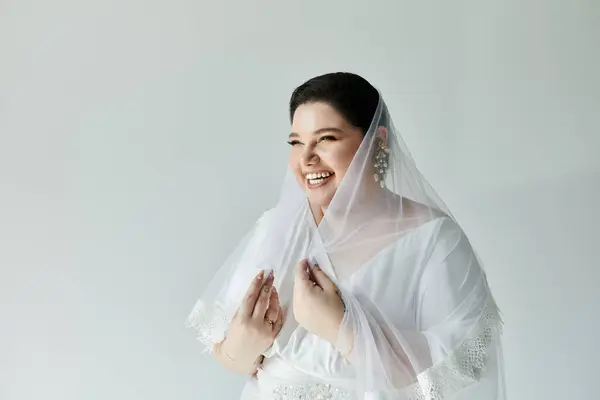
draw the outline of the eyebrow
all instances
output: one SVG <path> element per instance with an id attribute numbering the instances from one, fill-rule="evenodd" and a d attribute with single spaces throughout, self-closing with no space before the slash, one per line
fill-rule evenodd
<path id="1" fill-rule="evenodd" d="M 316 135 L 328 132 L 332 132 L 343 133 L 343 130 L 339 128 L 333 127 L 324 127 L 326 128 L 321 128 L 313 132 L 313 135 Z M 290 133 L 289 138 L 293 138 L 301 136 L 300 135 L 294 132 Z"/>

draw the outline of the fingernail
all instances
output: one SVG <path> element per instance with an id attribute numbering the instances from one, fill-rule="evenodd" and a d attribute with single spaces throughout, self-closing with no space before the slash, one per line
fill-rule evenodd
<path id="1" fill-rule="evenodd" d="M 258 280 L 261 280 L 263 278 L 264 274 L 264 270 L 260 271 L 257 277 Z"/>

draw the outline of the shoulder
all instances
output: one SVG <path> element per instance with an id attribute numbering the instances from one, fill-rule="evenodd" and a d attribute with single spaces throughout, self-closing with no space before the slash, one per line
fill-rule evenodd
<path id="1" fill-rule="evenodd" d="M 420 266 L 419 269 L 425 268 L 429 265 L 442 263 L 447 256 L 454 252 L 460 251 L 466 254 L 470 251 L 470 246 L 467 239 L 458 223 L 449 217 L 444 216 L 431 219 L 427 221 L 421 221 L 418 225 L 408 229 L 404 234 L 380 252 L 384 256 L 388 257 L 395 261 L 399 258 L 413 257 L 414 262 Z"/>
<path id="2" fill-rule="evenodd" d="M 277 215 L 276 208 L 270 208 L 263 212 L 256 221 L 252 229 L 253 235 L 255 241 L 260 241 L 265 239 L 269 234 L 275 224 L 274 223 L 277 219 Z"/>
<path id="3" fill-rule="evenodd" d="M 426 253 L 430 256 L 434 253 L 440 252 L 445 253 L 449 252 L 462 241 L 466 240 L 466 236 L 458 223 L 448 216 L 438 216 L 426 222 L 423 222 L 418 226 L 412 229 L 413 241 Z"/>
<path id="4" fill-rule="evenodd" d="M 429 246 L 430 252 L 429 257 L 431 261 L 446 257 L 450 254 L 456 252 L 471 253 L 472 249 L 469 241 L 461 226 L 452 218 L 445 216 L 432 221 L 434 224 L 431 230 L 431 235 L 429 239 Z"/>
<path id="5" fill-rule="evenodd" d="M 439 276 L 439 274 L 459 277 L 457 279 L 463 279 L 466 275 L 473 276 L 481 276 L 483 273 L 479 260 L 473 248 L 464 231 L 456 221 L 448 217 L 443 217 L 436 220 L 429 241 L 427 254 L 424 260 L 424 278 Z"/>
<path id="6" fill-rule="evenodd" d="M 434 243 L 445 244 L 451 244 L 458 241 L 462 239 L 466 239 L 466 235 L 460 225 L 453 219 L 447 216 L 443 216 L 434 220 L 434 228 L 432 231 L 432 240 Z"/>
<path id="7" fill-rule="evenodd" d="M 269 224 L 270 221 L 272 221 L 275 215 L 276 208 L 270 208 L 263 212 L 257 220 L 256 223 L 257 227 L 263 227 Z"/>

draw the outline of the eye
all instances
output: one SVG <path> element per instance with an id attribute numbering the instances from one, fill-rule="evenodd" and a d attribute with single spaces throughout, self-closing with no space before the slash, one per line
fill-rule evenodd
<path id="1" fill-rule="evenodd" d="M 319 140 L 319 142 L 322 141 L 334 141 L 338 139 L 333 136 L 327 135 L 326 136 L 322 136 Z"/>
<path id="2" fill-rule="evenodd" d="M 295 146 L 302 143 L 299 142 L 301 141 L 296 140 L 292 140 L 287 142 L 290 146 Z"/>

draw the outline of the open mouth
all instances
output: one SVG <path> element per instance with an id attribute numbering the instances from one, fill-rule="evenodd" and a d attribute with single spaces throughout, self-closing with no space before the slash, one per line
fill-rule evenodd
<path id="1" fill-rule="evenodd" d="M 320 172 L 318 173 L 310 173 L 305 175 L 308 187 L 312 189 L 313 188 L 321 187 L 331 180 L 334 174 L 335 173 L 329 172 Z"/>

